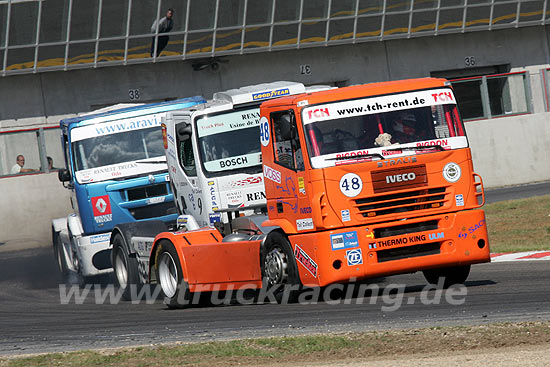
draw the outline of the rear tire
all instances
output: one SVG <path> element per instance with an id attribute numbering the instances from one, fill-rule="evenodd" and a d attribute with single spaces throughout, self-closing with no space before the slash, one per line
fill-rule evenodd
<path id="1" fill-rule="evenodd" d="M 156 272 L 156 278 L 164 295 L 164 303 L 170 308 L 183 308 L 189 305 L 191 299 L 191 295 L 188 284 L 184 279 L 180 260 L 174 245 L 168 241 L 164 241 L 160 243 L 157 261 L 155 268 Z"/>
<path id="2" fill-rule="evenodd" d="M 424 270 L 423 274 L 425 278 L 430 284 L 437 285 L 439 281 L 439 278 L 444 278 L 443 287 L 446 288 L 456 284 L 464 284 L 469 275 L 470 269 L 470 265 L 466 265 L 464 266 L 459 266 L 443 268 L 432 269 Z"/>
<path id="3" fill-rule="evenodd" d="M 262 278 L 263 284 L 268 292 L 272 292 L 277 302 L 280 303 L 286 299 L 290 303 L 295 302 L 299 295 L 301 286 L 295 257 L 290 244 L 286 236 L 276 230 L 269 234 L 266 240 L 264 250 L 261 259 Z"/>
<path id="4" fill-rule="evenodd" d="M 113 268 L 115 275 L 115 282 L 118 287 L 123 290 L 122 297 L 125 300 L 130 301 L 137 296 L 142 285 L 139 278 L 137 259 L 129 254 L 122 237 L 118 232 L 113 239 Z M 135 292 L 132 292 L 132 287 L 135 287 Z"/>

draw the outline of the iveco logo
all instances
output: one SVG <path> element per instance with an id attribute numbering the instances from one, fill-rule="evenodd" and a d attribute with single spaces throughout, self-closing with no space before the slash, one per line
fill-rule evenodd
<path id="1" fill-rule="evenodd" d="M 408 173 L 393 175 L 386 176 L 386 182 L 388 183 L 392 183 L 408 181 L 413 181 L 416 177 L 415 173 L 410 172 L 412 173 Z"/>
<path id="2" fill-rule="evenodd" d="M 150 184 L 153 184 L 155 181 L 155 177 L 153 175 L 149 175 L 148 178 Z"/>

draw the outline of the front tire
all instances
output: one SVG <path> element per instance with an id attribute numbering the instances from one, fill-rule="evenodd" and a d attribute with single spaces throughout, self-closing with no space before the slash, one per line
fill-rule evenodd
<path id="1" fill-rule="evenodd" d="M 470 265 L 466 265 L 464 266 L 459 266 L 443 268 L 432 269 L 424 270 L 423 274 L 428 283 L 435 285 L 438 285 L 439 279 L 443 277 L 443 288 L 447 288 L 453 285 L 458 284 L 464 284 L 469 275 L 470 271 Z"/>
<path id="2" fill-rule="evenodd" d="M 116 233 L 113 239 L 113 268 L 115 275 L 115 282 L 118 287 L 123 290 L 122 295 L 123 299 L 129 301 L 133 300 L 133 298 L 137 296 L 142 285 L 139 278 L 137 259 L 129 255 L 128 251 L 125 245 L 121 233 Z M 132 287 L 135 287 L 135 292 L 132 292 Z"/>
<path id="3" fill-rule="evenodd" d="M 69 271 L 68 269 L 66 256 L 63 247 L 59 233 L 54 231 L 52 227 L 52 232 L 53 244 L 54 254 L 57 265 L 63 281 L 66 282 L 68 277 Z"/>
<path id="4" fill-rule="evenodd" d="M 295 302 L 299 294 L 301 286 L 295 258 L 290 244 L 286 236 L 276 230 L 269 234 L 266 240 L 261 263 L 263 286 L 267 288 L 267 291 L 272 292 L 277 302 L 280 303 L 286 299 L 289 302 Z"/>
<path id="5" fill-rule="evenodd" d="M 163 293 L 165 297 L 164 302 L 170 308 L 182 308 L 188 306 L 192 295 L 190 294 L 188 284 L 184 279 L 182 269 L 177 251 L 172 243 L 168 241 L 163 241 L 160 245 L 156 267 L 156 278 L 160 285 Z"/>

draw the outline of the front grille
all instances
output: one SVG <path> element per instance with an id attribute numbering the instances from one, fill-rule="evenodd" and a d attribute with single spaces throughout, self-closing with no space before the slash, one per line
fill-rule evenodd
<path id="1" fill-rule="evenodd" d="M 440 254 L 440 250 L 441 242 L 435 243 L 423 244 L 390 249 L 377 251 L 378 262 L 384 262 L 397 260 L 416 257 L 438 254 Z"/>
<path id="2" fill-rule="evenodd" d="M 131 215 L 137 220 L 153 218 L 164 216 L 176 213 L 176 209 L 174 204 L 171 200 L 170 202 L 168 202 L 151 205 L 129 209 Z"/>
<path id="3" fill-rule="evenodd" d="M 420 222 L 414 223 L 408 223 L 410 224 L 396 226 L 379 228 L 374 229 L 374 235 L 376 239 L 382 238 L 402 235 L 415 233 L 420 232 L 438 230 L 438 220 L 431 220 L 429 221 Z"/>
<path id="4" fill-rule="evenodd" d="M 378 217 L 382 215 L 422 210 L 441 207 L 449 200 L 446 197 L 446 187 L 436 187 L 438 188 L 421 189 L 412 191 L 396 193 L 366 198 L 355 199 L 355 206 L 363 217 Z"/>
<path id="5" fill-rule="evenodd" d="M 138 200 L 155 197 L 167 195 L 168 191 L 167 190 L 167 183 L 158 184 L 140 187 L 128 189 L 126 190 L 127 196 L 128 201 Z"/>

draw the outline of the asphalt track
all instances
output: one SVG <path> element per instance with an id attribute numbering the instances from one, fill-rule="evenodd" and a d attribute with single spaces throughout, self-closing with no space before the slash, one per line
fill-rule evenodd
<path id="1" fill-rule="evenodd" d="M 550 320 L 550 261 L 511 262 L 475 265 L 466 284 L 466 295 L 456 294 L 452 298 L 458 302 L 449 302 L 450 291 L 441 291 L 441 302 L 435 302 L 437 291 L 423 291 L 426 282 L 420 273 L 395 276 L 375 280 L 370 286 L 378 289 L 376 296 L 333 298 L 336 304 L 321 300 L 317 303 L 280 305 L 270 304 L 239 305 L 235 304 L 219 306 L 205 305 L 179 310 L 168 310 L 160 299 L 151 304 L 126 302 L 97 304 L 93 289 L 80 305 L 72 298 L 68 304 L 61 304 L 60 281 L 50 248 L 0 253 L 0 355 L 14 355 L 177 342 L 189 342 L 264 336 L 296 335 L 318 332 L 335 332 L 377 330 L 391 328 L 408 328 L 537 320 Z M 522 197 L 549 193 L 549 183 L 496 190 L 502 198 Z M 403 293 L 395 293 L 398 285 L 404 286 Z M 488 201 L 495 197 L 492 190 L 488 195 Z"/>

